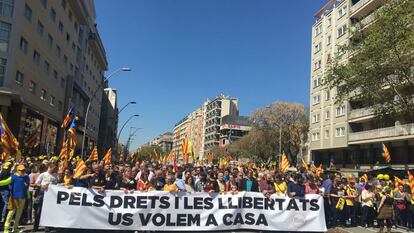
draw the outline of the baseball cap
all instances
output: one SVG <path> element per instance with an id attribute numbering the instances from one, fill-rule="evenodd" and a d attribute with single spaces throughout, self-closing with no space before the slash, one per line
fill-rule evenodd
<path id="1" fill-rule="evenodd" d="M 20 171 L 26 170 L 25 166 L 21 164 L 17 166 L 17 170 Z"/>

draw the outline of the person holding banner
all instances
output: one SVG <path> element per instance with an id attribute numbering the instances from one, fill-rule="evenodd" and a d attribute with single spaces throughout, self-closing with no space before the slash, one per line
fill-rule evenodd
<path id="1" fill-rule="evenodd" d="M 259 190 L 258 183 L 256 179 L 255 180 L 253 174 L 254 176 L 253 170 L 249 170 L 248 173 L 247 178 L 243 178 L 240 183 L 239 189 L 240 191 L 253 192 L 259 192 Z"/>
<path id="2" fill-rule="evenodd" d="M 36 181 L 36 185 L 37 185 L 39 189 L 38 198 L 38 202 L 36 206 L 35 213 L 34 231 L 38 231 L 41 215 L 44 196 L 45 189 L 46 190 L 47 190 L 50 184 L 57 184 L 58 180 L 56 175 L 57 171 L 57 165 L 53 163 L 49 163 L 47 171 L 40 174 Z"/>
<path id="3" fill-rule="evenodd" d="M 305 196 L 305 188 L 303 184 L 304 181 L 302 175 L 300 174 L 295 174 L 295 175 L 291 180 L 288 185 L 287 190 L 288 196 L 292 198 L 300 198 Z"/>
<path id="4" fill-rule="evenodd" d="M 274 186 L 276 195 L 281 196 L 286 196 L 287 194 L 287 184 L 283 179 L 283 177 L 280 173 L 275 175 L 275 179 Z"/>
<path id="5" fill-rule="evenodd" d="M 132 175 L 132 169 L 130 168 L 126 168 L 124 174 L 123 173 L 123 178 L 120 185 L 120 190 L 124 191 L 127 195 L 127 193 L 132 193 L 138 188 L 138 190 L 143 191 L 139 186 L 137 187 L 137 183 Z M 144 178 L 144 175 L 141 175 L 141 178 L 140 180 L 142 183 L 141 179 Z M 143 188 L 142 186 L 141 188 Z M 138 183 L 139 185 L 139 182 Z"/>

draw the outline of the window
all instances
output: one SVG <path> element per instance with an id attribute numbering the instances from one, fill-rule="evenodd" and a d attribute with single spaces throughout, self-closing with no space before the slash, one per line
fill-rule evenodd
<path id="1" fill-rule="evenodd" d="M 74 53 L 76 51 L 76 47 L 75 43 L 72 42 L 72 49 Z"/>
<path id="2" fill-rule="evenodd" d="M 1 21 L 0 22 L 0 51 L 5 52 L 9 51 L 8 50 L 9 41 L 11 28 L 11 24 Z"/>
<path id="3" fill-rule="evenodd" d="M 35 50 L 34 49 L 33 56 L 33 63 L 37 64 L 38 66 L 40 62 L 40 54 Z"/>
<path id="4" fill-rule="evenodd" d="M 316 78 L 318 79 L 314 79 L 313 82 L 313 88 L 316 88 L 320 86 L 320 78 Z"/>
<path id="5" fill-rule="evenodd" d="M 20 86 L 24 85 L 23 84 L 24 77 L 23 73 L 22 73 L 19 71 L 16 72 L 15 82 Z"/>
<path id="6" fill-rule="evenodd" d="M 55 97 L 54 96 L 50 96 L 50 105 L 53 106 L 55 105 Z"/>
<path id="7" fill-rule="evenodd" d="M 52 20 L 52 21 L 56 22 L 56 11 L 53 9 L 55 8 L 51 8 L 50 16 Z"/>
<path id="8" fill-rule="evenodd" d="M 66 0 L 62 0 L 61 3 L 62 8 L 65 9 L 66 9 Z"/>
<path id="9" fill-rule="evenodd" d="M 43 36 L 44 30 L 44 25 L 39 21 L 38 20 L 37 29 L 37 33 L 41 36 Z"/>
<path id="10" fill-rule="evenodd" d="M 320 135 L 319 132 L 315 132 L 317 133 L 312 133 L 312 141 L 318 141 L 320 139 Z"/>
<path id="11" fill-rule="evenodd" d="M 41 92 L 41 94 L 40 99 L 44 101 L 46 101 L 47 98 L 47 94 L 46 90 L 42 89 Z"/>
<path id="12" fill-rule="evenodd" d="M 346 5 L 341 8 L 340 9 L 338 13 L 338 19 L 342 18 L 346 13 L 347 7 Z"/>
<path id="13" fill-rule="evenodd" d="M 315 28 L 315 32 L 316 36 L 317 36 L 322 33 L 322 25 L 320 25 Z"/>
<path id="14" fill-rule="evenodd" d="M 58 111 L 62 111 L 63 105 L 62 101 L 58 101 Z"/>
<path id="15" fill-rule="evenodd" d="M 330 118 L 330 112 L 328 109 L 325 113 L 325 120 L 329 120 Z"/>
<path id="16" fill-rule="evenodd" d="M 26 40 L 22 37 L 21 36 L 20 45 L 20 50 L 23 51 L 26 55 L 27 53 L 28 48 L 28 44 L 27 40 Z"/>
<path id="17" fill-rule="evenodd" d="M 320 122 L 320 114 L 319 113 L 314 115 L 313 115 L 312 119 L 312 123 L 316 123 Z"/>
<path id="18" fill-rule="evenodd" d="M 12 17 L 13 16 L 14 0 L 0 0 L 0 15 L 8 17 Z"/>
<path id="19" fill-rule="evenodd" d="M 327 38 L 327 45 L 330 45 L 331 43 L 331 36 L 330 34 Z"/>
<path id="20" fill-rule="evenodd" d="M 329 101 L 330 99 L 330 90 L 325 90 L 325 101 Z"/>
<path id="21" fill-rule="evenodd" d="M 337 30 L 337 38 L 338 38 L 345 34 L 346 32 L 346 28 L 347 30 L 346 24 L 342 26 Z"/>
<path id="22" fill-rule="evenodd" d="M 321 49 L 322 45 L 320 41 L 319 43 L 315 45 L 315 52 L 313 53 L 318 53 Z"/>
<path id="23" fill-rule="evenodd" d="M 314 70 L 317 70 L 321 68 L 321 60 L 319 60 L 315 62 L 314 65 Z"/>
<path id="24" fill-rule="evenodd" d="M 320 102 L 320 95 L 317 95 L 313 97 L 313 105 L 319 104 Z"/>
<path id="25" fill-rule="evenodd" d="M 30 81 L 29 86 L 29 92 L 34 93 L 36 92 L 36 83 L 34 81 Z"/>
<path id="26" fill-rule="evenodd" d="M 53 78 L 56 80 L 58 80 L 58 73 L 55 69 L 53 72 Z"/>
<path id="27" fill-rule="evenodd" d="M 331 18 L 328 18 L 327 21 L 327 25 L 329 28 L 332 24 L 332 22 Z"/>
<path id="28" fill-rule="evenodd" d="M 53 42 L 53 38 L 49 33 L 48 36 L 48 45 L 51 49 L 52 48 Z"/>
<path id="29" fill-rule="evenodd" d="M 340 56 L 344 54 L 345 52 L 344 48 L 342 46 L 338 46 L 337 49 L 336 53 L 338 57 L 339 56 Z"/>
<path id="30" fill-rule="evenodd" d="M 340 106 L 336 108 L 336 115 L 337 117 L 342 116 L 346 115 L 345 114 L 345 106 Z"/>
<path id="31" fill-rule="evenodd" d="M 325 139 L 329 139 L 329 130 L 325 130 L 324 135 Z"/>
<path id="32" fill-rule="evenodd" d="M 63 78 L 61 78 L 61 80 L 60 84 L 63 89 L 65 86 L 65 79 Z"/>
<path id="33" fill-rule="evenodd" d="M 66 33 L 66 39 L 69 44 L 70 41 L 70 37 L 69 33 Z"/>
<path id="34" fill-rule="evenodd" d="M 341 137 L 345 136 L 345 127 L 339 127 L 341 128 L 336 128 L 335 132 L 336 130 L 336 137 Z"/>
<path id="35" fill-rule="evenodd" d="M 73 19 L 72 15 L 73 16 L 71 11 L 69 11 L 68 16 L 70 21 L 72 21 L 72 17 Z"/>
<path id="36" fill-rule="evenodd" d="M 60 33 L 63 34 L 64 28 L 64 26 L 62 22 L 60 20 L 58 28 Z"/>
<path id="37" fill-rule="evenodd" d="M 47 6 L 47 0 L 40 0 L 41 3 L 44 8 L 48 7 Z"/>
<path id="38" fill-rule="evenodd" d="M 56 48 L 55 52 L 57 57 L 60 58 L 61 54 L 61 48 L 58 46 L 56 46 Z"/>
<path id="39" fill-rule="evenodd" d="M 27 20 L 31 22 L 32 20 L 32 9 L 26 4 L 25 6 L 24 15 Z"/>
<path id="40" fill-rule="evenodd" d="M 50 66 L 50 65 L 46 60 L 44 63 L 44 71 L 48 74 L 49 74 Z"/>
<path id="41" fill-rule="evenodd" d="M 66 66 L 68 63 L 68 58 L 65 54 L 63 57 L 64 63 Z"/>

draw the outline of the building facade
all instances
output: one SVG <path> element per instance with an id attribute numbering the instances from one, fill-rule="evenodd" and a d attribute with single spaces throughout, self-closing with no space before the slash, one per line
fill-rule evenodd
<path id="1" fill-rule="evenodd" d="M 187 130 L 189 122 L 188 119 L 188 117 L 185 117 L 174 125 L 173 132 L 174 136 L 172 149 L 172 153 L 175 155 L 181 155 L 181 146 L 188 132 Z"/>
<path id="2" fill-rule="evenodd" d="M 330 89 L 322 84 L 324 76 L 330 63 L 334 57 L 342 54 L 340 46 L 349 42 L 351 35 L 350 30 L 355 30 L 355 25 L 359 22 L 366 25 L 373 20 L 373 14 L 385 1 L 371 0 L 343 0 L 341 1 L 330 1 L 315 15 L 316 21 L 312 28 L 312 56 L 310 102 L 310 149 L 313 160 L 317 163 L 329 164 L 333 160 L 337 166 L 352 167 L 357 165 L 383 163 L 382 152 L 382 143 L 386 144 L 392 155 L 391 164 L 400 165 L 414 162 L 414 158 L 406 155 L 414 153 L 414 124 L 408 124 L 402 125 L 398 122 L 385 123 L 377 121 L 374 117 L 372 108 L 361 103 L 350 101 L 337 104 L 335 98 L 337 92 L 336 88 Z M 358 30 L 366 30 L 366 27 Z M 346 53 L 343 57 L 347 58 Z"/>
<path id="3" fill-rule="evenodd" d="M 251 124 L 249 120 L 249 117 L 243 116 L 237 116 L 227 115 L 222 118 L 222 123 L 220 127 L 220 135 L 219 139 L 220 139 L 219 145 L 222 147 L 231 144 L 245 135 L 251 130 Z"/>
<path id="4" fill-rule="evenodd" d="M 57 150 L 61 123 L 69 108 L 73 107 L 82 119 L 88 100 L 95 89 L 102 86 L 103 78 L 103 73 L 107 68 L 106 56 L 95 26 L 96 15 L 93 0 L 82 0 L 68 1 L 64 0 L 54 1 L 41 0 L 37 1 L 19 0 L 1 1 L 0 24 L 3 33 L 0 44 L 0 108 L 11 129 L 21 143 L 23 151 L 28 154 L 51 153 Z M 100 92 L 92 105 L 92 113 L 90 118 L 88 134 L 89 138 L 96 142 L 98 132 L 100 108 Z M 79 132 L 84 129 L 80 125 Z"/>
<path id="5" fill-rule="evenodd" d="M 204 122 L 205 120 L 204 133 L 204 154 L 206 153 L 215 147 L 219 146 L 220 142 L 220 127 L 222 124 L 222 118 L 229 115 L 235 117 L 239 115 L 238 104 L 238 99 L 227 96 L 221 95 L 212 100 L 207 100 L 205 104 L 205 116 Z"/>
<path id="6" fill-rule="evenodd" d="M 117 96 L 117 90 L 112 88 L 105 88 L 103 93 L 101 105 L 102 103 L 100 118 L 99 132 L 98 143 L 98 151 L 101 156 L 110 148 L 114 151 L 116 150 L 117 136 L 118 117 Z"/>

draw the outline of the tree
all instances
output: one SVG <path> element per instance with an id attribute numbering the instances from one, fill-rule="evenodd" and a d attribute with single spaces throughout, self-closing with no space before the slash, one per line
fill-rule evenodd
<path id="1" fill-rule="evenodd" d="M 148 145 L 150 146 L 145 146 L 139 149 L 135 152 L 133 156 L 134 158 L 138 158 L 142 160 L 146 160 L 150 161 L 150 160 L 154 159 L 154 151 L 156 151 L 158 155 L 158 156 L 162 155 L 162 151 L 161 147 L 153 145 Z M 165 156 L 164 154 L 163 156 Z"/>
<path id="2" fill-rule="evenodd" d="M 307 140 L 308 129 L 309 125 L 307 111 L 303 105 L 297 103 L 275 102 L 266 107 L 258 110 L 253 114 L 252 119 L 256 130 L 260 132 L 260 148 L 265 150 L 260 152 L 269 153 L 265 156 L 273 156 L 279 153 L 279 134 L 281 129 L 281 148 L 286 154 L 291 163 L 292 164 L 296 164 L 297 155 L 299 154 L 302 144 Z"/>
<path id="3" fill-rule="evenodd" d="M 414 68 L 414 23 L 414 0 L 387 0 L 384 5 L 373 13 L 374 20 L 368 24 L 357 23 L 355 29 L 351 33 L 349 43 L 341 48 L 343 54 L 337 56 L 329 67 L 324 84 L 330 88 L 337 88 L 336 102 L 351 100 L 357 103 L 362 103 L 363 107 L 369 107 L 373 108 L 375 115 L 380 119 L 398 120 L 404 122 L 411 122 L 414 118 Z"/>

